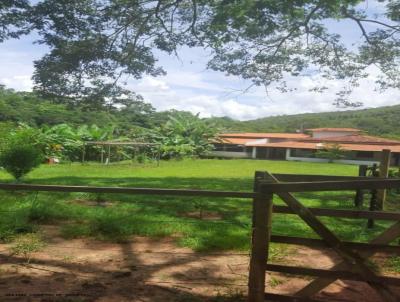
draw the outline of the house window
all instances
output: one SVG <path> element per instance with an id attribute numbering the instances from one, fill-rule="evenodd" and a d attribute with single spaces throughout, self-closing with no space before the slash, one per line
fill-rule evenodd
<path id="1" fill-rule="evenodd" d="M 308 158 L 309 157 L 313 157 L 315 156 L 315 152 L 314 150 L 304 149 L 291 149 L 290 154 L 290 156 L 295 157 L 304 157 Z"/>

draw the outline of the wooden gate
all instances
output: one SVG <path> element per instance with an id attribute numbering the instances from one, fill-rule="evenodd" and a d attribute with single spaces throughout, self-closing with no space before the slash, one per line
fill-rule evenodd
<path id="1" fill-rule="evenodd" d="M 400 278 L 379 276 L 366 264 L 366 260 L 377 252 L 389 252 L 400 253 L 400 246 L 388 245 L 400 235 L 400 213 L 377 211 L 341 210 L 334 209 L 306 208 L 291 192 L 329 191 L 400 188 L 400 180 L 388 179 L 358 179 L 354 178 L 342 180 L 336 177 L 314 176 L 314 179 L 324 179 L 324 181 L 292 182 L 281 182 L 278 175 L 273 175 L 266 172 L 256 172 L 255 190 L 258 194 L 253 198 L 253 227 L 249 279 L 248 302 L 275 301 L 319 301 L 311 298 L 317 293 L 338 279 L 364 281 L 377 291 L 384 301 L 394 302 L 400 300 L 389 286 L 393 285 L 400 286 Z M 312 268 L 306 268 L 272 264 L 268 264 L 269 242 L 296 244 L 314 247 L 327 247 L 332 249 L 344 260 L 328 270 Z M 345 242 L 341 240 L 320 221 L 317 216 L 389 220 L 396 221 L 393 225 L 368 243 Z M 312 276 L 317 278 L 292 296 L 266 293 L 265 284 L 266 271 Z M 288 213 L 297 215 L 322 239 L 313 239 L 283 236 L 275 236 L 271 234 L 272 213 Z M 273 206 L 273 195 L 276 195 L 285 202 L 287 206 Z"/>

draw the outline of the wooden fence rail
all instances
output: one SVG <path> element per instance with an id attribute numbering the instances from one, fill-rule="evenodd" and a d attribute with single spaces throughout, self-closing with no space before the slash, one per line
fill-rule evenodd
<path id="1" fill-rule="evenodd" d="M 143 195 L 159 195 L 182 196 L 214 197 L 250 198 L 253 198 L 259 194 L 252 192 L 225 191 L 203 190 L 179 189 L 149 188 L 119 187 L 82 186 L 52 185 L 28 184 L 20 184 L 0 183 L 0 190 L 21 191 L 36 191 L 59 192 L 78 192 L 101 193 L 117 193 Z"/>
<path id="2" fill-rule="evenodd" d="M 307 192 L 371 189 L 385 189 L 400 188 L 400 180 L 384 179 L 335 178 L 313 176 L 307 178 L 315 181 L 282 182 L 278 180 L 299 180 L 299 178 L 285 175 L 273 175 L 266 172 L 257 172 L 256 176 L 258 197 L 253 199 L 253 231 L 249 281 L 249 302 L 274 301 L 320 301 L 313 299 L 314 295 L 337 279 L 364 281 L 377 291 L 384 301 L 393 302 L 400 300 L 389 285 L 400 286 L 400 278 L 381 276 L 376 274 L 366 263 L 367 258 L 378 252 L 384 252 L 400 254 L 400 247 L 389 244 L 400 236 L 400 213 L 379 211 L 368 211 L 306 208 L 291 192 Z M 344 261 L 329 269 L 308 268 L 273 264 L 268 263 L 269 242 L 292 244 L 314 247 L 324 247 L 333 249 Z M 319 220 L 316 216 L 340 217 L 360 219 L 365 218 L 397 221 L 380 235 L 367 243 L 350 242 L 342 241 Z M 317 278 L 293 296 L 265 293 L 265 271 L 281 272 L 280 273 L 312 276 Z M 270 226 L 273 218 L 273 213 L 294 214 L 298 215 L 322 239 L 315 239 L 285 236 L 276 236 L 271 234 Z M 272 205 L 273 196 L 275 193 L 287 206 Z"/>
<path id="3" fill-rule="evenodd" d="M 348 180 L 330 181 L 301 182 L 283 183 L 285 182 L 267 183 L 261 183 L 263 190 L 273 193 L 280 193 L 291 192 L 291 193 L 300 192 L 332 191 L 358 190 L 359 189 L 393 189 L 400 188 L 400 179 L 381 178 L 381 179 Z"/>
<path id="4" fill-rule="evenodd" d="M 19 191 L 117 193 L 140 195 L 160 195 L 179 196 L 249 198 L 253 199 L 253 215 L 251 255 L 249 273 L 249 302 L 259 302 L 267 300 L 278 301 L 319 301 L 311 298 L 313 295 L 339 278 L 354 280 L 365 281 L 379 293 L 385 301 L 393 302 L 399 301 L 388 285 L 400 285 L 399 279 L 376 275 L 365 262 L 367 258 L 378 252 L 387 252 L 400 254 L 400 248 L 389 244 L 400 235 L 400 213 L 393 212 L 326 209 L 320 208 L 307 208 L 290 193 L 295 192 L 354 190 L 368 189 L 372 190 L 400 188 L 400 180 L 396 180 L 383 178 L 377 179 L 341 176 L 270 174 L 266 172 L 256 172 L 253 192 L 152 188 L 78 186 L 0 183 L 0 190 Z M 328 247 L 336 251 L 345 260 L 329 270 L 303 268 L 268 264 L 269 242 L 276 242 L 290 244 L 298 244 L 314 247 Z M 362 219 L 369 219 L 392 220 L 397 222 L 380 235 L 367 243 L 346 242 L 342 241 L 334 234 L 316 217 L 323 216 Z M 319 277 L 293 296 L 265 293 L 265 281 L 266 271 L 272 271 L 288 273 L 309 275 Z M 300 216 L 322 239 L 316 239 L 271 235 L 272 213 L 292 214 Z M 279 196 L 287 206 L 273 205 L 273 195 Z"/>

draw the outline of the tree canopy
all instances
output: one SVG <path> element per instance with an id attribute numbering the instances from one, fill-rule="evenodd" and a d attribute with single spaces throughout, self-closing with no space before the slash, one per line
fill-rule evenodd
<path id="1" fill-rule="evenodd" d="M 317 73 L 328 79 L 347 79 L 346 84 L 337 95 L 336 104 L 357 106 L 357 102 L 350 103 L 348 97 L 361 78 L 366 78 L 374 67 L 380 72 L 376 78 L 377 89 L 400 88 L 399 67 L 400 0 L 378 0 L 379 11 L 371 15 L 361 0 L 154 0 L 44 0 L 32 3 L 27 0 L 5 0 L 0 5 L 0 41 L 34 31 L 39 35 L 38 42 L 48 45 L 50 50 L 45 56 L 35 62 L 35 89 L 45 96 L 82 103 L 102 105 L 106 102 L 116 102 L 127 93 L 122 87 L 126 77 L 140 78 L 144 75 L 158 76 L 164 74 L 164 70 L 157 63 L 157 50 L 177 55 L 181 46 L 202 47 L 210 52 L 209 68 L 248 79 L 255 85 L 270 85 L 277 82 L 281 91 L 286 91 L 285 75 L 306 76 Z M 349 44 L 326 24 L 333 20 L 347 22 L 349 28 L 358 30 L 361 39 Z M 315 86 L 314 91 L 323 91 L 327 87 Z"/>

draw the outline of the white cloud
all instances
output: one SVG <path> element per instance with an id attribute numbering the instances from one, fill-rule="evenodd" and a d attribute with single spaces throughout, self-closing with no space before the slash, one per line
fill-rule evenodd
<path id="1" fill-rule="evenodd" d="M 166 110 L 173 109 L 190 111 L 203 117 L 218 116 L 227 116 L 241 120 L 253 119 L 267 116 L 289 114 L 343 110 L 336 107 L 332 104 L 336 96 L 335 93 L 342 87 L 343 83 L 339 81 L 329 81 L 326 85 L 330 88 L 324 93 L 317 93 L 309 91 L 317 83 L 321 83 L 322 79 L 318 75 L 306 78 L 287 78 L 288 86 L 298 89 L 292 92 L 283 94 L 271 88 L 267 96 L 264 88 L 260 87 L 251 90 L 248 94 L 234 93 L 228 93 L 229 89 L 219 86 L 214 82 L 209 83 L 208 73 L 189 75 L 180 72 L 176 73 L 172 71 L 168 76 L 156 79 L 146 77 L 137 83 L 130 83 L 129 87 L 140 93 L 158 110 Z M 388 90 L 383 95 L 373 90 L 374 75 L 361 82 L 361 86 L 354 90 L 353 97 L 354 101 L 363 101 L 366 107 L 373 107 L 396 104 L 400 102 L 397 90 Z M 236 85 L 236 89 L 242 89 L 248 84 L 236 79 L 224 84 Z M 198 89 L 192 89 L 194 84 Z"/>
<path id="2" fill-rule="evenodd" d="M 145 77 L 139 82 L 138 86 L 138 90 L 142 91 L 143 92 L 151 92 L 158 91 L 160 92 L 167 91 L 170 89 L 166 82 L 163 81 L 156 78 L 150 77 Z"/>
<path id="3" fill-rule="evenodd" d="M 0 78 L 0 83 L 3 84 L 8 88 L 12 88 L 18 91 L 31 91 L 32 89 L 33 84 L 30 75 L 15 75 L 13 76 Z"/>
<path id="4" fill-rule="evenodd" d="M 323 94 L 308 91 L 317 83 L 324 83 L 324 79 L 317 75 L 306 78 L 286 77 L 289 88 L 298 88 L 290 93 L 283 94 L 270 87 L 267 94 L 264 87 L 255 87 L 246 93 L 242 91 L 252 83 L 233 76 L 226 76 L 222 73 L 205 70 L 205 63 L 208 58 L 203 50 L 195 49 L 183 49 L 181 53 L 182 63 L 172 56 L 164 55 L 160 56 L 160 65 L 165 67 L 168 75 L 156 78 L 147 76 L 138 81 L 128 80 L 128 88 L 143 95 L 146 101 L 151 102 L 157 110 L 165 110 L 172 109 L 185 110 L 197 113 L 204 117 L 213 116 L 229 116 L 233 118 L 242 120 L 251 119 L 274 115 L 293 114 L 311 112 L 334 111 L 338 109 L 332 105 L 336 93 L 344 83 L 339 81 L 332 81 L 325 83 L 329 89 Z M 21 39 L 9 41 L 0 45 L 0 83 L 17 90 L 32 90 L 31 76 L 33 72 L 33 60 L 38 59 L 45 53 L 46 49 L 39 49 L 29 41 Z M 372 69 L 370 77 L 362 81 L 360 87 L 354 90 L 352 100 L 364 102 L 365 107 L 373 107 L 391 105 L 400 103 L 400 97 L 397 90 L 389 90 L 382 94 L 374 90 L 374 81 L 378 75 L 378 71 Z"/>

